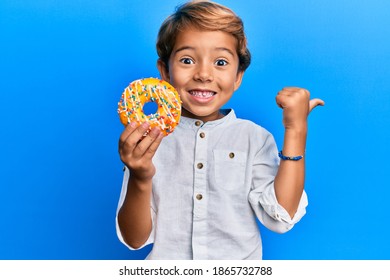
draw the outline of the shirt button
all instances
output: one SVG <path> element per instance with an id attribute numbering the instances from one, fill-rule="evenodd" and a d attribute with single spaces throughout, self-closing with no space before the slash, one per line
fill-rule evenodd
<path id="1" fill-rule="evenodd" d="M 196 121 L 195 124 L 196 126 L 200 126 L 201 125 L 201 121 Z"/>
<path id="2" fill-rule="evenodd" d="M 198 169 L 202 169 L 203 168 L 203 164 L 202 163 L 198 163 L 197 166 Z"/>
<path id="3" fill-rule="evenodd" d="M 202 194 L 197 194 L 196 197 L 197 200 L 201 200 L 203 198 Z"/>
<path id="4" fill-rule="evenodd" d="M 229 152 L 229 157 L 232 158 L 236 157 L 235 156 L 235 155 L 232 151 L 230 154 Z"/>
<path id="5" fill-rule="evenodd" d="M 201 138 L 204 138 L 205 137 L 205 133 L 203 132 L 201 132 L 200 135 Z"/>

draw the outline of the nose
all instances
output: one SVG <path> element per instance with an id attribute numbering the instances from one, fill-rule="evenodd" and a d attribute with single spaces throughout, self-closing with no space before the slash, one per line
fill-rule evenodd
<path id="1" fill-rule="evenodd" d="M 194 76 L 194 80 L 204 82 L 211 82 L 213 79 L 213 70 L 212 66 L 208 65 L 205 63 L 200 63 L 202 64 L 198 64 L 198 66 L 196 69 Z"/>

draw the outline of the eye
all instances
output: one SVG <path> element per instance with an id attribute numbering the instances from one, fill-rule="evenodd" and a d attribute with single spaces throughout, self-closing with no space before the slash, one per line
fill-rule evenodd
<path id="1" fill-rule="evenodd" d="M 218 66 L 226 66 L 228 63 L 226 60 L 222 59 L 219 59 L 214 63 Z"/>
<path id="2" fill-rule="evenodd" d="M 185 64 L 194 64 L 194 61 L 190 58 L 184 58 L 180 59 L 180 63 L 181 62 Z"/>

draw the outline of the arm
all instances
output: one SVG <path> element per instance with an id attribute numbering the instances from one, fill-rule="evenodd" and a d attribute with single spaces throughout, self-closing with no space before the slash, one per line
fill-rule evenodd
<path id="1" fill-rule="evenodd" d="M 162 140 L 163 136 L 161 132 L 156 128 L 152 129 L 148 135 L 143 138 L 149 127 L 147 122 L 138 127 L 133 123 L 127 125 L 119 140 L 119 150 L 120 158 L 130 171 L 130 176 L 127 187 L 127 190 L 124 202 L 118 213 L 118 224 L 124 239 L 127 244 L 134 248 L 139 248 L 148 238 L 152 228 L 152 224 L 150 210 L 150 201 L 152 189 L 152 179 L 155 173 L 155 168 L 152 162 L 153 157 Z"/>
<path id="2" fill-rule="evenodd" d="M 287 156 L 293 156 L 304 155 L 306 146 L 307 126 L 307 117 L 312 109 L 319 105 L 324 105 L 323 101 L 319 99 L 310 100 L 310 95 L 307 90 L 299 88 L 285 88 L 279 92 L 276 98 L 276 102 L 283 110 L 283 123 L 285 127 L 285 134 L 283 148 L 283 154 Z M 291 217 L 295 216 L 304 187 L 305 169 L 305 157 L 298 161 L 282 160 L 279 167 L 274 183 L 276 196 L 279 204 L 285 208 Z"/>

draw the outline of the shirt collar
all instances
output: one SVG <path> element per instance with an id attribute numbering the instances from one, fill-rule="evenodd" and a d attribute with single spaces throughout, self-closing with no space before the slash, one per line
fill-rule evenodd
<path id="1" fill-rule="evenodd" d="M 179 126 L 181 126 L 184 128 L 200 128 L 198 127 L 207 128 L 211 128 L 220 125 L 229 123 L 235 119 L 237 118 L 233 109 L 221 109 L 220 111 L 224 116 L 223 118 L 213 121 L 209 121 L 205 123 L 203 121 L 196 119 L 185 117 L 182 116 L 180 119 Z"/>

